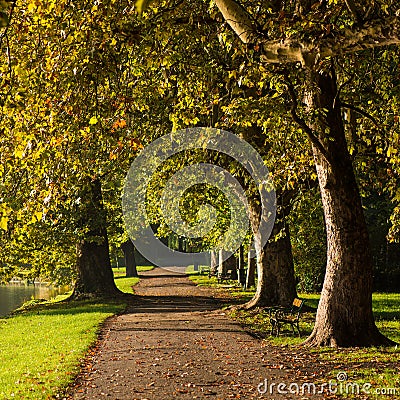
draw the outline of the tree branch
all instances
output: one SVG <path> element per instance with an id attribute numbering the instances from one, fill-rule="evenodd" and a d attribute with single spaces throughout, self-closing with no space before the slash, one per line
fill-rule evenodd
<path id="1" fill-rule="evenodd" d="M 259 35 L 258 30 L 256 24 L 249 14 L 239 3 L 234 0 L 215 0 L 215 2 L 227 23 L 230 25 L 233 30 L 239 37 L 244 43 L 254 43 Z"/>
<path id="2" fill-rule="evenodd" d="M 375 126 L 375 127 L 379 129 L 381 128 L 378 123 L 376 119 L 371 115 L 367 112 L 361 109 L 356 106 L 343 102 L 339 102 L 341 107 L 350 109 L 371 120 Z"/>
<path id="3" fill-rule="evenodd" d="M 390 16 L 384 19 L 367 21 L 361 26 L 356 26 L 352 28 L 345 28 L 328 37 L 320 37 L 319 39 L 314 36 L 302 40 L 290 39 L 265 40 L 250 15 L 236 0 L 214 0 L 227 22 L 244 43 L 256 45 L 260 48 L 261 60 L 266 63 L 288 63 L 299 62 L 306 66 L 313 66 L 319 59 L 336 56 L 348 53 L 352 53 L 370 48 L 380 47 L 395 44 L 400 44 L 400 19 L 396 16 Z M 351 0 L 347 0 L 346 4 L 353 8 L 350 4 L 354 4 Z"/>
<path id="4" fill-rule="evenodd" d="M 317 148 L 327 161 L 329 163 L 331 163 L 328 155 L 326 150 L 318 138 L 314 133 L 312 129 L 308 126 L 304 119 L 303 119 L 297 114 L 297 110 L 298 104 L 297 97 L 293 86 L 287 74 L 285 74 L 285 80 L 286 84 L 292 103 L 290 111 L 293 119 L 303 130 L 307 135 L 312 144 Z"/>
<path id="5" fill-rule="evenodd" d="M 400 22 L 398 17 L 389 17 L 385 20 L 371 21 L 366 23 L 361 27 L 357 27 L 353 29 L 345 29 L 341 32 L 339 32 L 333 37 L 323 38 L 318 41 L 314 39 L 300 42 L 295 40 L 285 40 L 263 41 L 260 37 L 261 59 L 263 62 L 274 63 L 283 63 L 300 62 L 304 65 L 310 66 L 314 65 L 316 61 L 323 58 L 336 56 L 348 53 L 353 53 L 370 48 L 374 48 L 396 44 L 400 44 Z"/>
<path id="6" fill-rule="evenodd" d="M 362 19 L 353 0 L 345 0 L 345 3 L 347 7 L 358 23 L 362 23 Z"/>

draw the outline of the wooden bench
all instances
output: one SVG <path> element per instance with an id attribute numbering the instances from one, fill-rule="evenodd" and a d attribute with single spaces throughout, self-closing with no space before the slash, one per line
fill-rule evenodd
<path id="1" fill-rule="evenodd" d="M 301 336 L 299 325 L 300 315 L 302 307 L 303 307 L 304 301 L 298 298 L 295 298 L 290 308 L 286 308 L 278 307 L 280 308 L 271 309 L 270 313 L 271 331 L 271 336 L 276 330 L 276 336 L 278 336 L 280 332 L 280 326 L 286 324 L 291 325 L 294 334 L 295 332 L 295 328 L 297 329 L 299 337 Z"/>

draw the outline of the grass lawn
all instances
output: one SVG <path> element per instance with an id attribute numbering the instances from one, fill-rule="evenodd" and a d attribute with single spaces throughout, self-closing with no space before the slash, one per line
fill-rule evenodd
<path id="1" fill-rule="evenodd" d="M 0 319 L 0 399 L 47 399 L 55 395 L 72 381 L 79 369 L 80 361 L 96 339 L 99 326 L 106 318 L 124 309 L 126 305 L 119 303 L 98 303 L 81 301 L 69 303 L 51 303 L 46 306 L 42 305 L 32 310 L 19 313 L 11 318 Z"/>
<path id="2" fill-rule="evenodd" d="M 344 349 L 322 348 L 308 350 L 322 362 L 338 366 L 338 368 L 332 368 L 327 379 L 335 379 L 338 371 L 346 371 L 348 376 L 348 382 L 363 384 L 368 382 L 374 388 L 397 388 L 397 393 L 400 394 L 400 346 L 388 348 L 372 348 L 362 349 L 356 348 Z M 315 313 L 307 312 L 302 315 L 300 325 L 303 337 L 299 338 L 291 333 L 290 328 L 278 337 L 269 336 L 271 327 L 268 313 L 259 309 L 250 311 L 239 310 L 230 312 L 230 316 L 252 331 L 260 334 L 273 346 L 293 346 L 294 351 L 297 345 L 301 344 L 312 331 L 314 325 Z M 400 344 L 400 294 L 373 293 L 373 309 L 377 326 L 383 334 L 396 342 Z M 245 302 L 253 296 L 254 290 L 244 291 L 232 282 L 217 283 L 217 279 L 213 277 L 209 279 L 207 275 L 191 274 L 190 279 L 201 286 L 224 287 L 230 294 L 234 303 L 238 301 Z M 304 299 L 306 304 L 317 309 L 320 294 L 299 294 L 300 298 Z M 384 396 L 384 398 L 390 399 L 399 397 Z M 383 398 L 378 396 L 373 398 Z"/>
<path id="3" fill-rule="evenodd" d="M 128 277 L 130 278 L 125 277 L 125 267 L 121 267 L 123 268 L 113 268 L 114 278 L 116 285 L 118 289 L 125 293 L 134 293 L 133 286 L 137 284 L 139 282 L 139 278 L 135 277 Z M 151 266 L 137 266 L 137 271 L 140 272 L 152 270 L 155 267 Z"/>
<path id="4" fill-rule="evenodd" d="M 0 399 L 29 399 L 38 400 L 52 398 L 65 388 L 73 381 L 80 368 L 80 362 L 96 340 L 100 325 L 110 316 L 123 311 L 127 305 L 121 302 L 97 302 L 93 301 L 61 302 L 69 295 L 63 295 L 52 301 L 39 304 L 32 308 L 20 311 L 8 318 L 0 318 Z M 132 286 L 138 282 L 140 278 L 125 278 L 120 275 L 115 278 L 116 286 L 122 291 L 128 293 L 133 293 Z M 148 270 L 153 267 L 138 267 L 139 271 Z"/>
<path id="5" fill-rule="evenodd" d="M 121 268 L 114 267 L 113 269 L 112 267 L 113 273 L 115 278 L 120 277 L 125 277 L 126 270 L 125 267 L 119 267 Z M 137 271 L 140 272 L 152 270 L 155 267 L 153 266 L 137 266 Z"/>

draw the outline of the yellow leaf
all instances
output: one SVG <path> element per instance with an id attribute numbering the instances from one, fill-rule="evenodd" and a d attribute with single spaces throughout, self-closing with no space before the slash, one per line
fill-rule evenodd
<path id="1" fill-rule="evenodd" d="M 228 76 L 229 78 L 233 78 L 232 77 L 236 79 L 237 75 L 237 71 L 235 70 L 231 70 L 233 71 L 229 71 Z"/>
<path id="2" fill-rule="evenodd" d="M 9 218 L 7 217 L 2 217 L 0 220 L 0 228 L 4 230 L 7 230 L 8 224 L 8 222 Z"/>
<path id="3" fill-rule="evenodd" d="M 35 222 L 40 221 L 42 218 L 42 212 L 34 212 L 32 218 L 32 220 L 30 221 Z"/>
<path id="4" fill-rule="evenodd" d="M 91 125 L 93 125 L 97 124 L 98 120 L 97 117 L 93 116 L 89 121 L 90 126 Z"/>
<path id="5" fill-rule="evenodd" d="M 22 159 L 23 158 L 24 150 L 22 149 L 16 149 L 14 152 L 15 157 Z"/>

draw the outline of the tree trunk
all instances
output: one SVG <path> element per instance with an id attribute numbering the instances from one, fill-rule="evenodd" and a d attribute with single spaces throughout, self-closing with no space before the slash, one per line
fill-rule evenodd
<path id="1" fill-rule="evenodd" d="M 218 253 L 218 268 L 217 270 L 218 274 L 223 275 L 225 275 L 227 271 L 227 265 L 226 261 L 227 260 L 223 261 L 224 251 L 223 249 L 220 249 Z"/>
<path id="2" fill-rule="evenodd" d="M 212 250 L 211 253 L 210 270 L 210 274 L 212 275 L 216 275 L 218 267 L 218 255 L 216 251 L 214 250 Z"/>
<path id="3" fill-rule="evenodd" d="M 99 180 L 89 181 L 81 196 L 82 202 L 79 210 L 80 218 L 79 227 L 87 230 L 86 236 L 77 243 L 77 260 L 76 265 L 78 276 L 74 288 L 72 299 L 76 298 L 114 296 L 121 294 L 115 285 L 110 259 L 109 250 L 108 239 L 106 227 L 106 216 L 102 201 L 101 184 Z"/>
<path id="4" fill-rule="evenodd" d="M 244 305 L 245 310 L 256 307 L 273 306 L 279 305 L 284 306 L 288 306 L 292 304 L 293 300 L 297 295 L 292 252 L 288 226 L 279 215 L 272 231 L 271 237 L 265 246 L 261 247 L 259 241 L 255 239 L 255 246 L 257 257 L 257 274 L 258 278 L 256 292 L 254 296 L 249 302 Z"/>
<path id="5" fill-rule="evenodd" d="M 236 268 L 236 260 L 234 256 L 235 255 L 232 255 L 227 259 L 224 261 L 222 261 L 226 251 L 221 249 L 220 248 L 219 253 L 218 274 L 225 275 L 226 275 L 228 270 L 232 270 L 232 279 L 236 279 L 237 279 L 237 275 L 236 274 L 236 278 L 235 278 Z"/>
<path id="6" fill-rule="evenodd" d="M 244 252 L 243 245 L 241 245 L 238 252 L 238 264 L 237 275 L 238 283 L 243 286 L 245 286 L 246 280 L 245 272 L 244 259 Z"/>
<path id="7" fill-rule="evenodd" d="M 251 258 L 251 253 L 249 250 L 248 255 L 248 265 L 246 279 L 246 287 L 247 289 L 255 286 L 255 280 L 256 264 L 256 260 L 255 258 Z"/>
<path id="8" fill-rule="evenodd" d="M 346 141 L 336 82 L 334 67 L 330 71 L 318 73 L 313 71 L 309 71 L 310 87 L 314 88 L 307 98 L 308 106 L 313 110 L 320 110 L 319 118 L 312 129 L 319 133 L 318 139 L 323 146 L 313 145 L 313 151 L 323 204 L 327 236 L 327 262 L 326 273 L 313 332 L 304 343 L 309 346 L 364 346 L 388 344 L 391 342 L 381 334 L 376 327 L 372 311 L 372 260 L 369 248 L 369 239 L 360 197 Z M 324 109 L 325 118 L 321 117 Z"/>
<path id="9" fill-rule="evenodd" d="M 270 238 L 266 244 L 262 246 L 260 236 L 258 232 L 258 227 L 260 215 L 260 206 L 253 201 L 250 201 L 250 220 L 254 235 L 254 243 L 256 254 L 257 276 L 257 283 L 256 292 L 253 298 L 247 303 L 242 306 L 246 309 L 256 307 L 275 306 L 279 305 L 284 306 L 288 306 L 292 304 L 293 300 L 297 295 L 292 250 L 288 226 L 285 221 L 285 216 L 289 214 L 291 207 L 291 201 L 295 193 L 294 191 L 286 191 L 280 194 L 277 193 L 277 210 L 275 223 Z"/>
<path id="10" fill-rule="evenodd" d="M 136 266 L 135 253 L 135 249 L 134 245 L 131 240 L 128 240 L 122 244 L 121 248 L 124 254 L 125 263 L 126 271 L 126 277 L 138 277 L 137 269 Z"/>

